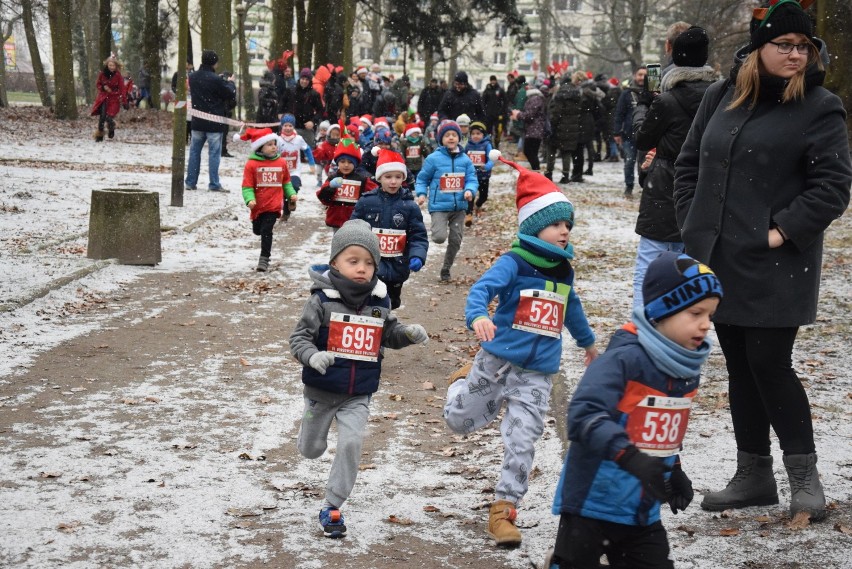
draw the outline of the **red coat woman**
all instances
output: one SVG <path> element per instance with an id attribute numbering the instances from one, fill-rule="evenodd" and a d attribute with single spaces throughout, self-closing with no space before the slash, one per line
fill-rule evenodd
<path id="1" fill-rule="evenodd" d="M 99 115 L 98 127 L 94 135 L 96 143 L 104 140 L 104 122 L 108 127 L 108 138 L 114 138 L 115 124 L 114 118 L 119 112 L 125 100 L 126 92 L 123 78 L 120 72 L 121 65 L 116 58 L 111 56 L 104 63 L 104 67 L 99 74 L 96 84 L 97 96 L 91 112 L 91 116 Z"/>

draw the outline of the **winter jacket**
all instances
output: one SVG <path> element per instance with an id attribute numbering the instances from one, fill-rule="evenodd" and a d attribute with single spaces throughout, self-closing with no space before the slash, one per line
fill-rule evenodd
<path id="1" fill-rule="evenodd" d="M 603 122 L 601 130 L 605 136 L 611 136 L 616 108 L 622 92 L 621 87 L 610 85 L 602 102 L 603 106 Z"/>
<path id="2" fill-rule="evenodd" d="M 692 399 L 696 394 L 700 379 L 698 375 L 684 379 L 670 377 L 657 368 L 639 342 L 635 325 L 630 322 L 614 334 L 605 352 L 588 366 L 572 398 L 567 411 L 569 447 L 554 499 L 553 512 L 556 516 L 565 513 L 621 524 L 647 526 L 660 520 L 660 502 L 645 494 L 639 479 L 618 466 L 613 460 L 617 453 L 633 442 L 626 429 L 628 421 L 645 397 L 667 397 Z M 678 460 L 675 454 L 661 459 L 670 467 Z"/>
<path id="3" fill-rule="evenodd" d="M 404 137 L 400 139 L 400 153 L 405 158 L 406 166 L 411 172 L 418 172 L 422 169 L 423 163 L 426 157 L 430 152 L 430 148 L 426 140 L 422 135 L 416 138 Z"/>
<path id="4" fill-rule="evenodd" d="M 296 128 L 303 129 L 306 122 L 312 121 L 315 126 L 321 121 L 324 113 L 324 107 L 319 93 L 310 86 L 304 88 L 298 82 L 292 91 L 292 111 L 296 121 Z"/>
<path id="5" fill-rule="evenodd" d="M 494 86 L 489 83 L 484 89 L 482 93 L 482 101 L 486 117 L 493 121 L 505 113 L 507 102 L 506 93 L 500 85 Z"/>
<path id="6" fill-rule="evenodd" d="M 259 82 L 260 88 L 258 92 L 258 105 L 255 120 L 259 123 L 267 123 L 278 122 L 278 101 L 277 92 L 275 86 L 275 77 L 271 72 L 267 71 L 263 75 Z"/>
<path id="7" fill-rule="evenodd" d="M 591 80 L 581 84 L 580 87 L 582 93 L 579 135 L 579 143 L 585 144 L 594 140 L 596 116 L 600 113 L 601 106 L 602 92 L 596 88 L 595 84 Z"/>
<path id="8" fill-rule="evenodd" d="M 444 96 L 444 92 L 438 87 L 433 88 L 429 87 L 425 87 L 421 92 L 418 99 L 417 110 L 423 120 L 428 121 L 431 115 L 438 110 L 438 108 Z"/>
<path id="9" fill-rule="evenodd" d="M 107 116 L 112 117 L 116 116 L 126 101 L 126 91 L 123 78 L 120 71 L 110 72 L 108 68 L 104 67 L 99 74 L 96 83 L 97 96 L 92 108 L 90 115 L 94 116 L 99 114 L 101 105 L 106 105 L 106 112 Z M 105 88 L 110 88 L 108 93 Z"/>
<path id="10" fill-rule="evenodd" d="M 305 306 L 300 319 L 289 338 L 291 354 L 303 365 L 302 380 L 304 384 L 329 392 L 361 395 L 374 393 L 378 389 L 384 348 L 398 349 L 413 344 L 405 335 L 406 326 L 400 324 L 391 310 L 386 284 L 378 280 L 372 294 L 361 307 L 351 307 L 344 303 L 328 276 L 329 266 L 317 264 L 308 271 L 312 279 L 311 296 Z M 320 351 L 327 351 L 332 314 L 344 315 L 361 315 L 382 320 L 383 324 L 378 361 L 371 361 L 336 357 L 324 376 L 309 366 L 310 357 Z"/>
<path id="11" fill-rule="evenodd" d="M 346 80 L 345 75 L 340 75 L 333 73 L 330 78 L 325 87 L 324 95 L 325 111 L 325 115 L 328 120 L 333 122 L 338 120 L 340 113 L 343 108 L 344 101 L 343 97 L 344 91 L 343 84 Z"/>
<path id="12" fill-rule="evenodd" d="M 425 263 L 428 250 L 428 238 L 420 207 L 415 203 L 413 195 L 409 190 L 402 188 L 395 194 L 390 194 L 378 188 L 363 195 L 356 205 L 352 218 L 365 220 L 374 228 L 374 232 L 378 229 L 405 230 L 406 242 L 401 255 L 394 256 L 383 253 L 378 271 L 379 278 L 386 283 L 404 283 L 410 276 L 409 259 L 415 256 Z"/>
<path id="13" fill-rule="evenodd" d="M 550 140 L 551 146 L 564 152 L 573 152 L 577 147 L 580 141 L 580 122 L 582 95 L 580 88 L 568 81 L 561 85 L 551 99 L 549 106 L 549 116 L 552 134 Z"/>
<path id="14" fill-rule="evenodd" d="M 346 180 L 359 181 L 358 194 L 352 198 L 356 201 L 345 201 L 335 200 L 336 189 L 331 187 L 330 183 L 333 178 L 329 177 L 316 193 L 319 200 L 326 208 L 325 222 L 328 227 L 340 228 L 345 222 L 351 218 L 357 202 L 365 193 L 375 189 L 377 185 L 363 169 L 358 168 L 348 175 L 344 176 L 336 174 Z"/>
<path id="15" fill-rule="evenodd" d="M 613 131 L 613 136 L 619 136 L 623 139 L 632 141 L 634 137 L 633 120 L 633 112 L 637 103 L 637 97 L 638 87 L 633 86 L 622 91 L 617 104 L 614 116 Z"/>
<path id="16" fill-rule="evenodd" d="M 546 275 L 516 253 L 510 252 L 501 256 L 480 278 L 470 289 L 465 308 L 466 325 L 471 329 L 475 320 L 489 315 L 488 305 L 495 296 L 500 299 L 492 320 L 496 327 L 495 338 L 490 341 L 481 343 L 482 349 L 519 367 L 547 374 L 558 373 L 562 351 L 562 333 L 555 337 L 519 329 L 513 327 L 521 297 L 521 291 L 532 290 L 554 292 L 563 298 L 563 322 L 580 347 L 588 347 L 594 343 L 595 337 L 584 314 L 581 302 L 573 287 L 574 272 L 569 263 L 564 277 L 557 279 Z"/>
<path id="17" fill-rule="evenodd" d="M 189 84 L 191 95 L 192 109 L 214 115 L 225 117 L 236 102 L 236 89 L 233 81 L 227 81 L 216 73 L 212 66 L 202 64 L 197 71 L 189 74 Z M 223 124 L 210 121 L 194 116 L 191 120 L 191 130 L 203 132 L 223 132 Z"/>
<path id="18" fill-rule="evenodd" d="M 478 182 L 475 169 L 471 161 L 464 152 L 450 153 L 445 146 L 440 146 L 427 157 L 420 172 L 417 177 L 415 194 L 419 197 L 428 195 L 428 212 L 441 211 L 467 211 L 467 202 L 462 194 L 467 191 L 471 191 L 475 199 L 478 188 Z M 441 177 L 446 174 L 459 174 L 463 174 L 462 190 L 454 191 L 440 191 L 440 185 Z"/>
<path id="19" fill-rule="evenodd" d="M 437 110 L 440 120 L 448 119 L 455 121 L 457 117 L 463 114 L 467 114 L 472 121 L 485 121 L 485 112 L 479 92 L 471 87 L 470 85 L 466 85 L 460 92 L 454 88 L 448 89 L 444 95 Z"/>
<path id="20" fill-rule="evenodd" d="M 545 139 L 545 130 L 546 112 L 545 99 L 541 91 L 535 88 L 531 88 L 527 90 L 527 97 L 522 111 L 518 115 L 517 119 L 523 121 L 525 138 L 536 139 Z"/>
<path id="21" fill-rule="evenodd" d="M 259 153 L 252 153 L 247 162 L 244 169 L 242 184 L 242 192 L 244 201 L 247 205 L 250 201 L 255 201 L 256 205 L 250 212 L 250 219 L 255 220 L 260 214 L 270 212 L 280 216 L 283 206 L 283 200 L 297 194 L 291 182 L 286 160 L 279 155 L 272 158 L 267 157 Z"/>
<path id="22" fill-rule="evenodd" d="M 635 231 L 641 236 L 661 242 L 681 242 L 680 232 L 676 222 L 674 208 L 674 165 L 705 91 L 713 81 L 715 76 L 714 70 L 708 66 L 700 67 L 675 67 L 662 79 L 660 96 L 655 97 L 641 125 L 636 132 L 635 142 L 637 150 L 644 153 L 656 147 L 656 156 L 647 172 L 643 187 Z"/>
<path id="23" fill-rule="evenodd" d="M 476 153 L 481 151 L 485 163 L 480 166 L 475 166 L 477 178 L 481 182 L 490 179 L 492 169 L 494 164 L 489 155 L 493 148 L 490 136 L 486 134 L 481 141 L 477 143 L 469 140 L 464 150 L 469 158 L 472 152 Z"/>
<path id="24" fill-rule="evenodd" d="M 852 179 L 845 111 L 839 98 L 821 86 L 825 74 L 812 64 L 805 72 L 806 92 L 804 100 L 780 103 L 783 80 L 761 76 L 760 97 L 753 109 L 748 104 L 726 111 L 734 90 L 732 83 L 720 82 L 708 88 L 676 163 L 675 190 L 676 216 L 688 254 L 712 267 L 727 292 L 713 319 L 719 323 L 753 327 L 798 327 L 815 321 L 821 271 L 824 230 L 848 208 Z M 768 230 L 777 224 L 789 239 L 779 247 L 770 250 L 767 243 Z M 732 73 L 734 79 L 747 52 L 739 50 Z M 729 87 L 717 107 L 711 109 L 725 85 Z M 823 62 L 828 60 L 824 44 L 819 41 Z"/>
<path id="25" fill-rule="evenodd" d="M 394 94 L 389 91 L 385 91 L 378 94 L 373 103 L 372 110 L 373 119 L 380 117 L 395 117 L 397 110 L 397 103 Z"/>

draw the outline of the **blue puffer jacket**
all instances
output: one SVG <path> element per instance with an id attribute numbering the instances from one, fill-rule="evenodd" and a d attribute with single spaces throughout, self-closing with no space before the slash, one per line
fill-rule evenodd
<path id="1" fill-rule="evenodd" d="M 482 168 L 475 167 L 477 177 L 479 181 L 490 179 L 491 171 L 494 164 L 490 159 L 489 154 L 493 147 L 491 143 L 490 136 L 486 135 L 479 143 L 469 141 L 465 148 L 465 153 L 468 153 L 472 151 L 484 151 L 486 161 Z"/>
<path id="2" fill-rule="evenodd" d="M 646 396 L 693 398 L 700 382 L 698 375 L 684 379 L 670 377 L 657 368 L 639 342 L 635 325 L 630 322 L 614 334 L 605 352 L 589 365 L 568 407 L 568 437 L 571 442 L 556 492 L 552 512 L 556 515 L 567 513 L 621 524 L 646 526 L 660 520 L 660 502 L 644 493 L 640 480 L 619 467 L 613 460 L 617 453 L 632 443 L 625 428 L 630 414 Z M 676 455 L 660 459 L 670 467 L 679 459 Z"/>
<path id="3" fill-rule="evenodd" d="M 428 208 L 429 212 L 440 211 L 467 211 L 467 203 L 463 195 L 465 191 L 471 191 L 475 199 L 479 184 L 474 166 L 466 154 L 462 152 L 451 154 L 444 146 L 440 146 L 425 159 L 423 167 L 417 177 L 415 188 L 416 197 L 428 195 Z M 440 191 L 439 182 L 442 175 L 449 173 L 464 173 L 464 189 L 456 192 Z"/>
<path id="4" fill-rule="evenodd" d="M 522 368 L 549 374 L 559 372 L 562 351 L 562 339 L 512 328 L 520 297 L 520 290 L 532 289 L 559 293 L 565 300 L 563 322 L 580 347 L 588 347 L 594 343 L 595 336 L 586 318 L 579 298 L 573 288 L 574 272 L 571 268 L 564 277 L 558 280 L 547 276 L 514 252 L 510 252 L 501 256 L 470 289 L 465 309 L 467 327 L 472 328 L 473 321 L 481 317 L 488 317 L 488 305 L 495 296 L 499 296 L 499 304 L 492 320 L 497 328 L 494 339 L 481 344 L 481 348 Z"/>
<path id="5" fill-rule="evenodd" d="M 410 257 L 416 257 L 425 263 L 428 250 L 428 237 L 420 208 L 415 202 L 411 192 L 403 188 L 395 194 L 389 194 L 380 188 L 363 194 L 357 203 L 352 215 L 352 219 L 364 219 L 374 228 L 406 230 L 406 246 L 402 255 L 394 257 L 382 257 L 378 273 L 379 278 L 386 283 L 401 283 L 406 281 L 410 276 L 409 261 Z"/>

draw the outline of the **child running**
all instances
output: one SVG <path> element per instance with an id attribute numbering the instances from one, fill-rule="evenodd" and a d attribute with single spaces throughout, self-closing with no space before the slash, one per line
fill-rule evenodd
<path id="1" fill-rule="evenodd" d="M 673 513 L 687 508 L 693 497 L 692 483 L 681 468 L 679 453 L 684 439 L 692 400 L 698 390 L 700 369 L 710 353 L 711 344 L 707 334 L 723 293 L 716 275 L 706 266 L 684 254 L 664 252 L 649 264 L 643 283 L 643 306 L 634 309 L 632 320 L 614 334 L 604 354 L 587 369 L 568 407 L 568 435 L 571 442 L 556 492 L 552 513 L 561 516 L 554 550 L 545 567 L 583 569 L 598 568 L 601 555 L 607 555 L 611 567 L 672 569 L 666 531 L 660 520 L 660 502 L 668 502 Z"/>
<path id="2" fill-rule="evenodd" d="M 310 166 L 310 172 L 314 174 L 315 163 L 311 149 L 303 137 L 296 133 L 295 125 L 296 121 L 295 116 L 289 113 L 283 115 L 281 119 L 281 132 L 278 142 L 278 149 L 281 156 L 286 162 L 293 187 L 297 194 L 301 187 L 301 152 L 304 152 Z M 286 221 L 289 217 L 290 213 L 289 203 L 285 201 L 282 218 Z"/>
<path id="3" fill-rule="evenodd" d="M 243 135 L 235 134 L 233 140 L 250 140 L 252 152 L 245 165 L 242 184 L 242 193 L 245 202 L 250 211 L 250 217 L 254 234 L 261 236 L 261 249 L 256 271 L 264 272 L 269 269 L 274 226 L 281 215 L 285 202 L 291 209 L 295 209 L 298 198 L 291 182 L 286 162 L 278 152 L 278 136 L 269 128 L 263 129 L 247 129 Z"/>
<path id="4" fill-rule="evenodd" d="M 369 223 L 379 238 L 381 250 L 381 261 L 377 276 L 387 285 L 392 310 L 401 306 L 401 291 L 404 283 L 408 280 L 411 271 L 418 272 L 426 261 L 429 243 L 420 208 L 415 203 L 412 193 L 403 186 L 408 171 L 401 155 L 391 150 L 375 148 L 371 150 L 378 158 L 375 176 L 381 187 L 362 196 L 355 206 L 353 219 L 363 219 Z"/>
<path id="5" fill-rule="evenodd" d="M 469 434 L 492 422 L 498 415 L 504 402 L 508 405 L 500 428 L 505 451 L 502 466 L 489 516 L 488 533 L 499 546 L 514 547 L 519 546 L 523 538 L 515 525 L 516 508 L 526 493 L 537 441 L 543 433 L 553 376 L 559 372 L 562 348 L 562 328 L 566 326 L 579 347 L 584 348 L 586 365 L 596 358 L 595 336 L 587 321 L 580 299 L 574 289 L 573 248 L 569 240 L 574 221 L 574 206 L 550 180 L 502 158 L 499 151 L 493 150 L 490 158 L 506 163 L 518 170 L 517 195 L 519 230 L 510 252 L 501 256 L 470 289 L 465 309 L 466 323 L 482 343 L 467 377 L 450 385 L 443 415 L 448 426 L 456 433 Z M 489 317 L 488 305 L 496 295 L 500 300 L 493 318 Z"/>
<path id="6" fill-rule="evenodd" d="M 335 170 L 329 172 L 330 177 L 317 192 L 317 196 L 321 203 L 326 206 L 326 225 L 337 231 L 345 222 L 351 218 L 356 204 L 359 200 L 362 194 L 376 188 L 377 184 L 373 182 L 368 173 L 359 167 L 361 160 L 361 152 L 354 139 L 347 135 L 341 138 L 335 149 L 333 160 Z"/>
<path id="7" fill-rule="evenodd" d="M 304 400 L 305 408 L 297 444 L 302 455 L 310 459 L 318 458 L 327 450 L 330 425 L 336 419 L 338 435 L 336 451 L 327 482 L 324 501 L 319 513 L 319 522 L 326 537 L 341 538 L 348 531 L 340 509 L 355 485 L 368 418 L 371 396 L 378 390 L 384 347 L 396 349 L 428 341 L 427 333 L 421 325 L 402 325 L 392 313 L 385 285 L 377 279 L 376 268 L 380 260 L 379 240 L 364 220 L 349 220 L 337 231 L 332 240 L 329 265 L 316 265 L 308 271 L 313 281 L 311 292 L 300 319 L 290 337 L 291 354 L 303 365 Z"/>
<path id="8" fill-rule="evenodd" d="M 476 202 L 468 202 L 468 207 L 464 226 L 469 227 L 473 224 L 474 204 L 477 217 L 481 214 L 482 205 L 487 200 L 491 173 L 494 164 L 489 158 L 492 147 L 491 140 L 487 133 L 487 128 L 484 123 L 477 121 L 470 124 L 469 135 L 469 140 L 465 148 L 467 154 L 475 166 L 478 183 L 478 188 Z"/>

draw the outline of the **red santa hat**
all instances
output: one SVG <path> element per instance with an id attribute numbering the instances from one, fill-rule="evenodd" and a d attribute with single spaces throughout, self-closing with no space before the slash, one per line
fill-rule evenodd
<path id="1" fill-rule="evenodd" d="M 401 172 L 405 177 L 407 170 L 404 159 L 401 154 L 389 149 L 384 149 L 374 145 L 371 151 L 372 155 L 378 157 L 375 173 L 375 179 L 380 179 L 383 174 L 390 172 Z"/>
<path id="2" fill-rule="evenodd" d="M 235 142 L 240 140 L 249 141 L 252 151 L 257 151 L 266 143 L 273 140 L 277 142 L 278 136 L 269 128 L 256 129 L 252 128 L 247 128 L 243 134 L 235 133 L 233 139 Z"/>
<path id="3" fill-rule="evenodd" d="M 504 159 L 500 151 L 495 149 L 489 153 L 489 158 L 494 162 L 500 161 L 516 169 L 519 173 L 516 192 L 516 202 L 518 213 L 519 232 L 527 235 L 536 236 L 541 230 L 555 222 L 562 220 L 567 221 L 572 228 L 574 223 L 574 207 L 557 185 L 540 173 L 528 170 L 514 162 Z"/>
<path id="4" fill-rule="evenodd" d="M 373 124 L 372 120 L 372 116 L 368 114 L 366 114 L 361 116 L 359 120 L 364 126 L 368 128 L 372 128 Z"/>
<path id="5" fill-rule="evenodd" d="M 378 126 L 382 125 L 389 128 L 389 123 L 386 117 L 380 117 L 376 118 L 373 124 L 374 127 L 378 127 Z"/>
<path id="6" fill-rule="evenodd" d="M 416 124 L 410 124 L 405 128 L 404 135 L 407 137 L 422 134 L 422 129 Z"/>

